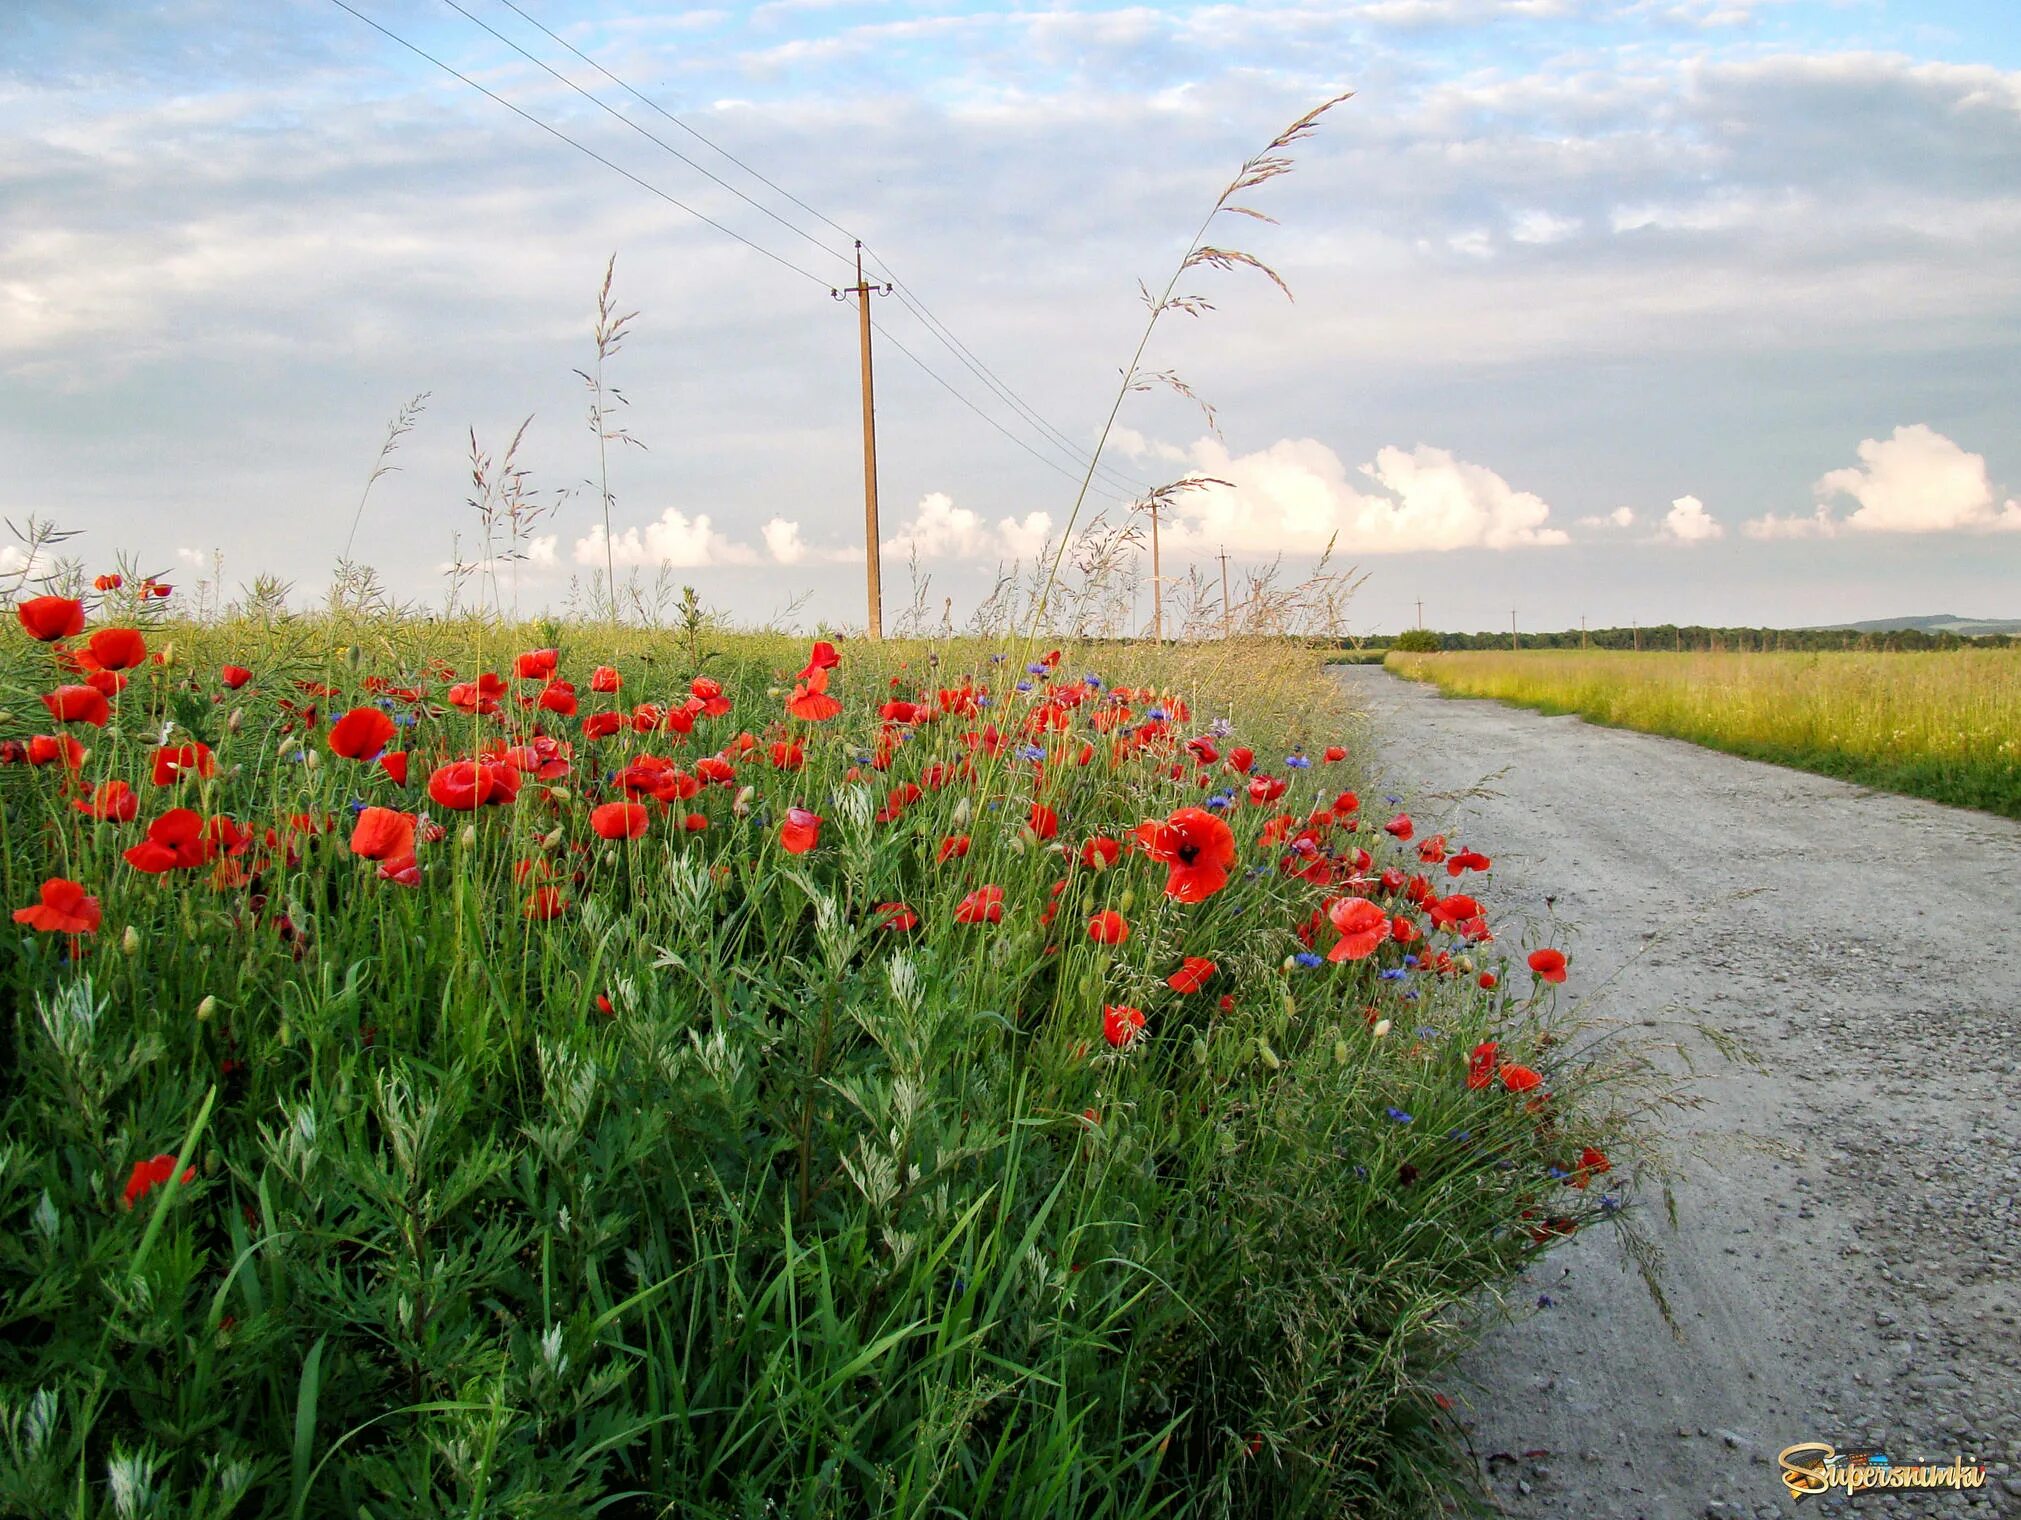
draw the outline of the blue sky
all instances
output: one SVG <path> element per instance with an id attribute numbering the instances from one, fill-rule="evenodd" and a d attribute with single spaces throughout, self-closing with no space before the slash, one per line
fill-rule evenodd
<path id="1" fill-rule="evenodd" d="M 1218 309 L 1161 325 L 1146 363 L 1176 370 L 1218 409 L 1220 438 L 1176 395 L 1131 395 L 1100 483 L 1206 473 L 1233 483 L 1185 497 L 1168 532 L 1168 572 L 1213 560 L 1309 566 L 1325 543 L 1368 575 L 1349 615 L 1358 630 L 1415 617 L 1458 628 L 1672 620 L 1791 624 L 1912 612 L 2021 616 L 2021 45 L 2012 8 L 1943 0 L 1344 0 L 1298 4 L 933 6 L 802 1 L 708 8 L 515 0 L 520 8 L 875 250 L 910 293 L 1067 440 L 1063 448 L 993 394 L 900 300 L 879 301 L 879 435 L 888 603 L 953 598 L 957 618 L 1069 521 L 1072 455 L 1092 445 L 1141 321 L 1135 282 L 1159 283 L 1234 166 L 1317 100 L 1356 89 L 1256 201 L 1278 219 L 1216 230 L 1283 271 L 1295 304 L 1252 275 L 1205 272 L 1189 286 Z M 559 143 L 323 0 L 16 0 L 0 19 L 0 514 L 55 519 L 94 568 L 121 554 L 229 595 L 264 570 L 320 595 L 393 410 L 422 390 L 429 406 L 365 505 L 356 549 L 399 595 L 440 602 L 447 562 L 476 554 L 469 435 L 495 456 L 531 416 L 518 461 L 544 507 L 513 576 L 522 609 L 559 606 L 606 557 L 582 387 L 596 287 L 611 253 L 634 334 L 610 367 L 641 449 L 613 460 L 615 558 L 749 619 L 861 620 L 861 515 L 854 320 L 822 286 L 844 281 L 843 236 L 619 92 L 497 0 L 457 3 L 770 208 L 772 220 L 553 80 L 441 0 L 351 0 L 362 11 L 635 174 L 806 271 L 785 270 Z M 1046 462 L 953 400 L 945 381 Z"/>

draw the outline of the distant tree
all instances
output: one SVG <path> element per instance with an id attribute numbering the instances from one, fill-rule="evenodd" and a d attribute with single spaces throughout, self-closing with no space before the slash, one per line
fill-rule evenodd
<path id="1" fill-rule="evenodd" d="M 1414 653 L 1429 653 L 1441 651 L 1445 644 L 1438 632 L 1422 628 L 1413 628 L 1403 631 L 1393 642 L 1391 647 L 1399 652 Z"/>

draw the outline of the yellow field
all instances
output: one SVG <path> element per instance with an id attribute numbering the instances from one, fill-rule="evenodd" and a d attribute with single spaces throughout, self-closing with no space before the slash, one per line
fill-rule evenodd
<path id="1" fill-rule="evenodd" d="M 1892 789 L 2021 817 L 2021 649 L 1912 653 L 1632 653 L 1608 651 L 1448 652 L 1431 655 L 1390 654 L 1387 665 L 1396 674 L 1434 683 L 1451 696 L 1486 697 L 1681 739 Z"/>

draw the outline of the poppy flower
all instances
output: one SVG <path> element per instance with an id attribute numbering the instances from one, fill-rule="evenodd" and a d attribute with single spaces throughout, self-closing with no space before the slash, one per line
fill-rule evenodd
<path id="1" fill-rule="evenodd" d="M 1493 990 L 1498 984 L 1498 978 L 1493 972 L 1481 972 L 1477 980 L 1478 986 L 1483 990 Z"/>
<path id="2" fill-rule="evenodd" d="M 100 592 L 112 591 L 120 589 L 124 583 L 123 575 L 116 573 L 105 573 L 94 577 L 94 589 Z"/>
<path id="3" fill-rule="evenodd" d="M 381 752 L 397 735 L 397 728 L 387 714 L 375 707 L 363 706 L 351 709 L 333 723 L 325 739 L 330 750 L 341 757 L 356 760 L 367 760 Z"/>
<path id="4" fill-rule="evenodd" d="M 201 815 L 189 808 L 175 808 L 152 821 L 142 842 L 124 850 L 124 858 L 137 869 L 149 874 L 158 874 L 174 869 L 195 869 L 208 863 L 216 853 L 213 841 L 208 835 Z"/>
<path id="5" fill-rule="evenodd" d="M 1167 820 L 1142 823 L 1132 833 L 1153 860 L 1169 864 L 1166 894 L 1188 904 L 1203 901 L 1224 887 L 1236 859 L 1233 831 L 1225 822 L 1204 808 L 1188 807 L 1177 809 Z"/>
<path id="6" fill-rule="evenodd" d="M 129 822 L 136 818 L 141 800 L 125 780 L 117 779 L 99 784 L 87 798 L 72 799 L 73 809 L 87 816 L 108 821 Z"/>
<path id="7" fill-rule="evenodd" d="M 724 694 L 720 683 L 710 677 L 698 676 L 690 682 L 691 697 L 700 705 L 695 709 L 696 715 L 710 717 L 723 716 L 731 711 L 732 704 Z"/>
<path id="8" fill-rule="evenodd" d="M 1114 865 L 1120 857 L 1122 849 L 1120 842 L 1114 839 L 1105 837 L 1094 837 L 1084 842 L 1080 852 L 1081 862 L 1090 869 L 1102 870 Z"/>
<path id="9" fill-rule="evenodd" d="M 804 765 L 804 745 L 799 739 L 774 741 L 768 748 L 768 758 L 775 769 L 798 770 Z"/>
<path id="10" fill-rule="evenodd" d="M 1340 745 L 1327 746 L 1323 753 L 1323 760 L 1328 763 L 1335 763 L 1345 760 L 1347 756 L 1347 750 Z"/>
<path id="11" fill-rule="evenodd" d="M 38 903 L 13 911 L 13 920 L 42 932 L 79 935 L 97 932 L 102 916 L 98 899 L 87 894 L 82 884 L 61 877 L 50 877 L 41 884 Z"/>
<path id="12" fill-rule="evenodd" d="M 495 673 L 484 672 L 474 681 L 463 682 L 452 685 L 445 695 L 449 704 L 465 712 L 481 715 L 494 715 L 499 711 L 498 699 L 506 693 L 506 682 Z"/>
<path id="13" fill-rule="evenodd" d="M 1546 982 L 1561 985 L 1566 979 L 1566 957 L 1558 950 L 1546 948 L 1533 951 L 1528 958 L 1528 966 L 1534 974 Z"/>
<path id="14" fill-rule="evenodd" d="M 440 806 L 451 811 L 473 811 L 484 804 L 511 802 L 516 796 L 519 784 L 518 773 L 507 765 L 465 759 L 447 763 L 439 767 L 431 774 L 428 785 L 429 797 Z"/>
<path id="15" fill-rule="evenodd" d="M 879 917 L 879 927 L 888 931 L 902 932 L 914 929 L 921 923 L 918 915 L 902 902 L 879 903 L 875 910 Z"/>
<path id="16" fill-rule="evenodd" d="M 109 700 L 118 696 L 126 686 L 128 678 L 121 672 L 103 669 L 91 669 L 84 677 L 83 684 L 99 693 Z"/>
<path id="17" fill-rule="evenodd" d="M 1103 1012 L 1103 1031 L 1105 1040 L 1113 1047 L 1123 1048 L 1131 1044 L 1145 1025 L 1145 1016 L 1140 1009 L 1132 1006 L 1105 1005 Z"/>
<path id="18" fill-rule="evenodd" d="M 144 1161 L 136 1162 L 123 1191 L 122 1207 L 129 1210 L 156 1186 L 168 1183 L 174 1175 L 176 1158 L 174 1154 L 162 1153 Z M 187 1166 L 182 1174 L 181 1183 L 186 1186 L 194 1181 L 196 1173 L 195 1166 Z"/>
<path id="19" fill-rule="evenodd" d="M 826 721 L 841 713 L 843 709 L 839 700 L 826 694 L 827 674 L 825 669 L 816 669 L 813 674 L 800 682 L 786 704 L 789 715 L 798 719 L 815 722 Z"/>
<path id="20" fill-rule="evenodd" d="M 1365 898 L 1349 896 L 1336 899 L 1326 908 L 1327 916 L 1339 933 L 1339 938 L 1328 954 L 1328 960 L 1335 962 L 1365 959 L 1393 934 L 1392 922 L 1379 906 Z"/>
<path id="21" fill-rule="evenodd" d="M 244 686 L 252 679 L 253 673 L 248 667 L 232 664 L 226 664 L 221 667 L 220 676 L 222 684 L 229 689 L 235 690 Z"/>
<path id="22" fill-rule="evenodd" d="M 187 745 L 158 747 L 154 752 L 151 772 L 153 784 L 157 786 L 169 785 L 187 775 L 194 775 L 201 779 L 215 774 L 216 766 L 209 747 L 199 741 Z"/>
<path id="23" fill-rule="evenodd" d="M 807 665 L 798 673 L 798 680 L 808 680 L 818 673 L 837 667 L 840 662 L 839 654 L 831 642 L 823 640 L 814 642 Z"/>
<path id="24" fill-rule="evenodd" d="M 1536 1071 L 1514 1062 L 1501 1065 L 1499 1074 L 1505 1090 L 1511 1093 L 1521 1093 L 1534 1090 L 1541 1085 L 1542 1078 Z"/>
<path id="25" fill-rule="evenodd" d="M 41 699 L 55 721 L 63 723 L 83 723 L 102 728 L 111 716 L 105 693 L 90 685 L 63 685 Z"/>
<path id="26" fill-rule="evenodd" d="M 781 846 L 788 854 L 804 854 L 817 847 L 822 818 L 809 810 L 796 806 L 788 809 L 785 819 L 781 826 Z"/>
<path id="27" fill-rule="evenodd" d="M 1129 926 L 1121 914 L 1114 910 L 1105 910 L 1096 915 L 1089 923 L 1087 933 L 1098 944 L 1112 946 L 1124 943 L 1130 935 Z"/>
<path id="28" fill-rule="evenodd" d="M 1408 842 L 1413 837 L 1414 825 L 1408 814 L 1399 814 L 1383 826 L 1384 831 L 1390 834 L 1401 842 Z"/>
<path id="29" fill-rule="evenodd" d="M 618 671 L 612 666 L 599 666 L 593 671 L 590 682 L 591 692 L 602 694 L 615 693 L 621 689 L 622 679 Z"/>
<path id="30" fill-rule="evenodd" d="M 1565 1179 L 1569 1185 L 1582 1189 L 1586 1187 L 1593 1176 L 1611 1172 L 1611 1163 L 1602 1150 L 1590 1146 L 1582 1148 L 1578 1164 Z"/>
<path id="31" fill-rule="evenodd" d="M 544 687 L 536 704 L 539 710 L 553 713 L 563 717 L 575 717 L 580 708 L 575 688 L 572 683 L 560 680 L 552 680 Z"/>
<path id="32" fill-rule="evenodd" d="M 1200 957 L 1189 956 L 1184 958 L 1180 969 L 1166 979 L 1166 984 L 1178 993 L 1191 995 L 1198 992 L 1215 972 L 1216 964 L 1212 960 Z"/>
<path id="33" fill-rule="evenodd" d="M 1284 795 L 1289 785 L 1283 779 L 1259 774 L 1253 777 L 1246 788 L 1251 805 L 1266 805 Z"/>
<path id="34" fill-rule="evenodd" d="M 959 859 L 967 855 L 971 847 L 970 835 L 956 835 L 943 838 L 938 847 L 936 857 L 936 863 L 944 863 L 951 858 Z"/>
<path id="35" fill-rule="evenodd" d="M 967 924 L 1000 922 L 1003 914 L 1004 889 L 1000 886 L 988 885 L 967 893 L 955 909 L 954 916 L 956 923 Z"/>
<path id="36" fill-rule="evenodd" d="M 515 661 L 515 676 L 521 679 L 537 679 L 544 680 L 552 676 L 558 665 L 558 651 L 552 648 L 529 651 L 518 655 Z"/>
<path id="37" fill-rule="evenodd" d="M 59 762 L 68 770 L 80 769 L 89 751 L 75 739 L 67 735 L 35 735 L 29 739 L 26 746 L 26 757 L 29 764 L 37 767 Z"/>
<path id="38" fill-rule="evenodd" d="M 527 918 L 538 921 L 550 920 L 561 915 L 568 905 L 568 901 L 558 887 L 544 885 L 535 888 L 526 901 L 524 912 Z"/>
<path id="39" fill-rule="evenodd" d="M 416 820 L 412 814 L 379 806 L 368 806 L 359 814 L 352 833 L 349 847 L 354 855 L 373 861 L 392 861 L 411 856 Z"/>
<path id="40" fill-rule="evenodd" d="M 632 839 L 642 837 L 648 830 L 650 815 L 646 806 L 633 802 L 609 802 L 592 809 L 589 822 L 593 832 L 605 840 Z"/>
<path id="41" fill-rule="evenodd" d="M 46 643 L 74 636 L 82 632 L 85 625 L 85 614 L 82 600 L 46 595 L 18 602 L 16 609 L 18 620 L 25 631 L 34 639 Z"/>
<path id="42" fill-rule="evenodd" d="M 87 647 L 90 655 L 100 669 L 117 671 L 135 668 L 145 661 L 147 652 L 144 637 L 137 629 L 107 628 L 93 632 Z"/>
<path id="43" fill-rule="evenodd" d="M 1056 837 L 1059 827 L 1059 819 L 1056 811 L 1043 803 L 1033 803 L 1028 816 L 1028 824 L 1034 835 L 1041 841 L 1048 841 Z"/>
<path id="44" fill-rule="evenodd" d="M 1482 916 L 1483 910 L 1478 901 L 1464 894 L 1455 894 L 1433 902 L 1428 911 L 1431 921 L 1435 928 L 1452 927 L 1470 919 Z"/>
<path id="45" fill-rule="evenodd" d="M 405 786 L 408 778 L 409 755 L 404 751 L 383 753 L 379 758 L 377 764 L 397 786 Z"/>
<path id="46" fill-rule="evenodd" d="M 580 728 L 585 739 L 593 741 L 605 739 L 619 733 L 625 725 L 624 715 L 616 712 L 597 712 L 584 717 Z"/>
<path id="47" fill-rule="evenodd" d="M 1497 1043 L 1490 1041 L 1475 1046 L 1469 1056 L 1466 1084 L 1470 1089 L 1482 1089 L 1491 1084 L 1496 1068 Z"/>
<path id="48" fill-rule="evenodd" d="M 1228 752 L 1228 764 L 1232 770 L 1245 774 L 1254 767 L 1254 755 L 1252 750 L 1246 746 L 1234 748 Z"/>
<path id="49" fill-rule="evenodd" d="M 1359 803 L 1358 795 L 1351 790 L 1340 792 L 1333 803 L 1331 811 L 1335 817 L 1344 819 L 1351 816 L 1358 811 Z"/>

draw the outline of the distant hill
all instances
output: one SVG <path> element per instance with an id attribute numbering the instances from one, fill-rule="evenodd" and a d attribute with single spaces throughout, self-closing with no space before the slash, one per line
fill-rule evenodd
<path id="1" fill-rule="evenodd" d="M 2021 635 L 2021 619 L 1991 619 L 1962 617 L 1952 614 L 1940 614 L 1821 625 L 1814 625 L 1819 628 L 1872 633 L 1900 632 L 1914 630 L 1934 635 L 1947 633 L 1963 637 L 1974 637 L 1994 634 Z"/>

